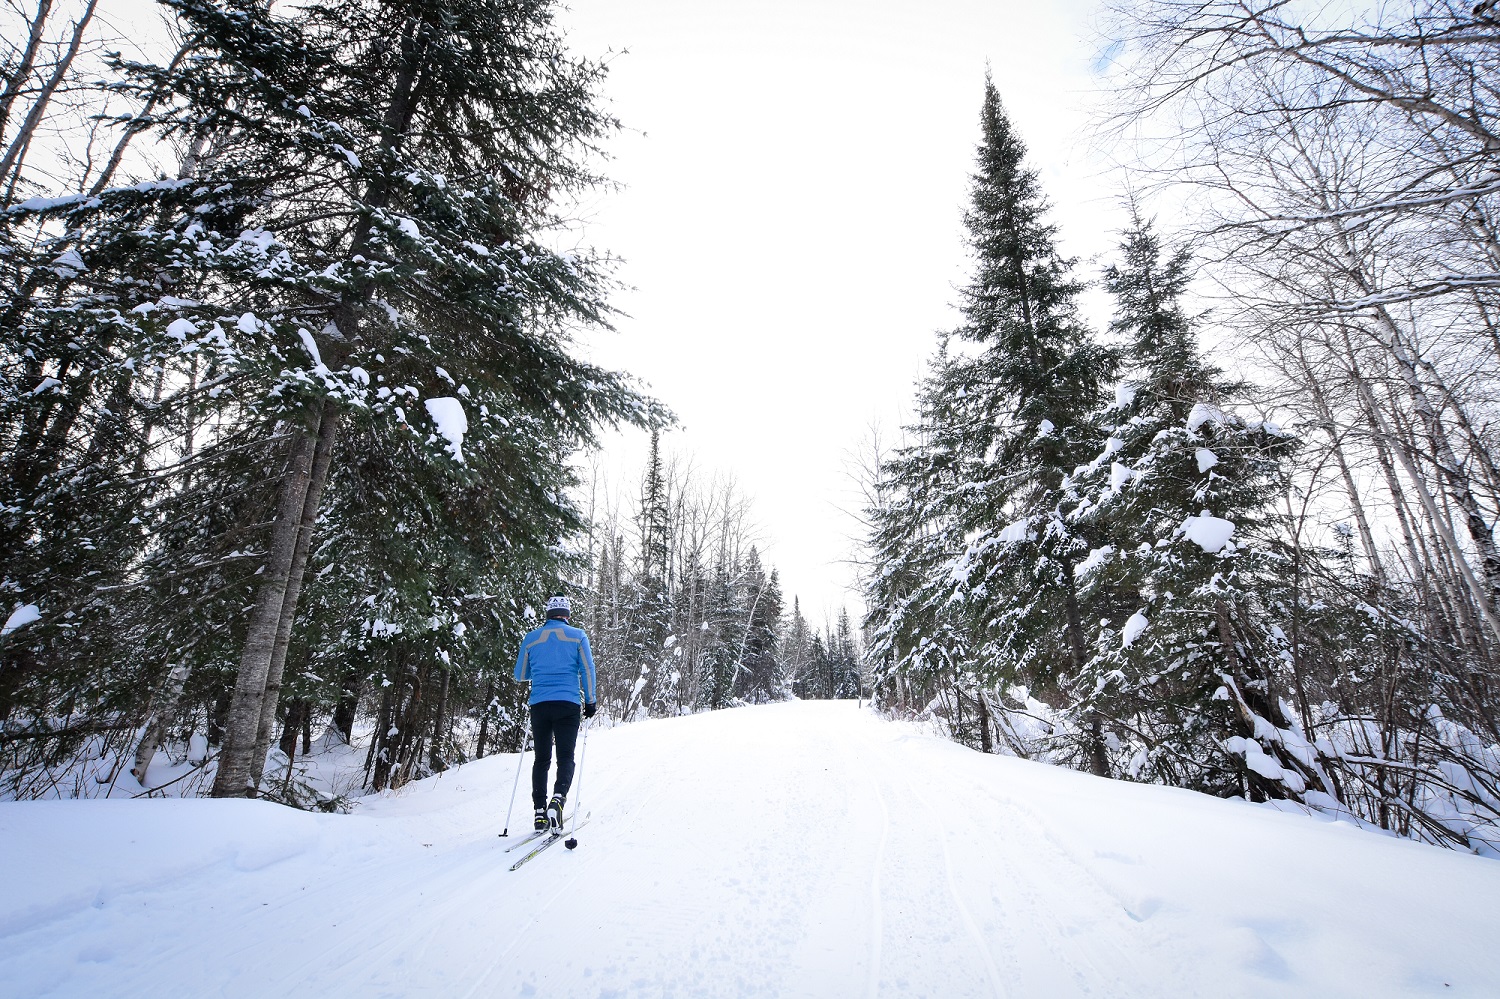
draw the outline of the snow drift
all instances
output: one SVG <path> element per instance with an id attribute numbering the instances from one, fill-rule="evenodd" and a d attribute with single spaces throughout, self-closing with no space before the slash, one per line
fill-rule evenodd
<path id="1" fill-rule="evenodd" d="M 1373 834 L 1342 823 L 977 753 L 843 702 L 806 702 L 719 712 L 593 732 L 581 778 L 583 807 L 594 816 L 574 853 L 555 848 L 514 874 L 499 838 L 517 758 L 495 756 L 365 803 L 351 816 L 301 813 L 263 802 L 194 800 L 0 803 L 9 877 L 0 905 L 0 996 L 820 996 L 1046 997 L 1491 996 L 1500 973 L 1500 863 Z"/>

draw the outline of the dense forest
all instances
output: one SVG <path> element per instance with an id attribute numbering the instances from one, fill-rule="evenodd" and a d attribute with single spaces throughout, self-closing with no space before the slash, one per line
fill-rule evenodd
<path id="1" fill-rule="evenodd" d="M 1359 9 L 1240 0 L 1125 3 L 1107 19 L 1099 139 L 1116 150 L 1132 219 L 1103 267 L 1072 260 L 1000 89 L 986 79 L 964 228 L 970 262 L 956 326 L 940 335 L 901 438 L 878 455 L 865 487 L 864 620 L 812 621 L 783 585 L 745 492 L 672 451 L 670 402 L 587 360 L 579 334 L 612 326 L 619 280 L 609 252 L 576 249 L 577 205 L 608 187 L 607 65 L 571 53 L 548 0 L 321 1 L 286 10 L 252 0 L 168 0 L 161 57 L 133 54 L 88 0 L 38 0 L 6 10 L 0 148 L 0 797 L 202 793 L 338 808 L 339 794 L 295 779 L 297 759 L 338 746 L 361 763 L 354 792 L 385 789 L 524 742 L 524 688 L 510 680 L 517 644 L 551 591 L 566 589 L 600 662 L 599 705 L 608 724 L 794 698 L 873 698 L 879 711 L 926 720 L 965 745 L 1127 779 L 1318 810 L 1446 846 L 1488 853 L 1500 809 L 1500 442 L 1500 237 L 1494 210 L 1500 186 L 1500 23 L 1489 9 L 1432 0 Z M 596 471 L 599 442 L 619 429 L 650 438 L 645 465 L 614 482 Z M 1109 295 L 1111 319 L 1091 324 L 1080 303 L 1091 287 Z M 172 790 L 147 780 L 158 753 L 178 765 Z"/>
<path id="2" fill-rule="evenodd" d="M 1117 99 L 1104 134 L 1130 146 L 1139 193 L 1112 264 L 1091 275 L 1061 253 L 1037 174 L 993 84 L 986 87 L 966 227 L 972 263 L 958 326 L 941 337 L 904 438 L 885 454 L 870 488 L 869 623 L 878 701 L 892 711 L 936 716 L 954 737 L 978 748 L 1065 763 L 1099 775 L 1300 804 L 1445 845 L 1489 853 L 1500 806 L 1500 557 L 1493 532 L 1500 505 L 1495 427 L 1500 349 L 1496 215 L 1499 25 L 1487 10 L 1439 2 L 1381 6 L 1362 21 L 1340 6 L 1158 0 L 1119 8 L 1110 77 Z M 1101 331 L 1081 321 L 1078 296 L 1094 279 L 1113 297 L 1113 320 Z M 1153 198 L 1176 207 L 1183 231 L 1165 231 L 1142 206 Z"/>
<path id="3" fill-rule="evenodd" d="M 672 414 L 622 376 L 581 361 L 573 339 L 582 326 L 609 326 L 614 279 L 607 255 L 556 251 L 571 200 L 606 183 L 594 167 L 618 123 L 602 109 L 603 65 L 569 55 L 549 2 L 311 4 L 292 17 L 258 2 L 170 2 L 172 52 L 163 62 L 126 58 L 95 19 L 96 1 L 72 8 L 41 0 L 10 26 L 0 123 L 0 253 L 5 271 L 0 436 L 6 473 L 0 509 L 6 623 L 0 642 L 0 793 L 16 798 L 155 792 L 146 775 L 158 751 L 196 766 L 173 793 L 261 794 L 328 807 L 329 795 L 292 780 L 297 754 L 360 742 L 364 788 L 383 789 L 522 742 L 525 688 L 510 679 L 518 643 L 552 590 L 570 587 L 601 658 L 601 706 L 615 721 L 788 697 L 858 693 L 858 656 L 847 617 L 825 635 L 807 623 L 752 544 L 748 506 L 732 487 L 669 477 L 656 441 Z M 609 427 L 650 428 L 651 460 L 629 511 L 593 506 L 579 460 Z"/>

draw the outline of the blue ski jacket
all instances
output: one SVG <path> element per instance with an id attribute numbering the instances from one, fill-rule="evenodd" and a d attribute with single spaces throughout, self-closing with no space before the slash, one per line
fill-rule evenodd
<path id="1" fill-rule="evenodd" d="M 583 630 L 554 619 L 527 634 L 522 642 L 514 673 L 515 680 L 531 682 L 530 705 L 546 701 L 566 701 L 580 704 L 580 687 L 584 703 L 594 703 L 596 699 L 595 668 L 587 635 Z"/>

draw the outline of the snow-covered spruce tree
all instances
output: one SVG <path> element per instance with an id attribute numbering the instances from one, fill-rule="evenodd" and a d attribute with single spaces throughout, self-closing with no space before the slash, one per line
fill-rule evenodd
<path id="1" fill-rule="evenodd" d="M 640 540 L 639 569 L 631 589 L 632 599 L 626 616 L 632 625 L 627 658 L 621 665 L 628 668 L 632 664 L 645 683 L 639 695 L 655 715 L 672 714 L 678 702 L 679 693 L 663 665 L 672 654 L 668 639 L 673 633 L 674 603 L 674 581 L 671 575 L 672 532 L 670 487 L 664 471 L 659 431 L 653 428 L 647 462 L 642 482 L 636 526 Z"/>
<path id="2" fill-rule="evenodd" d="M 702 626 L 705 641 L 696 664 L 696 687 L 695 706 L 701 710 L 719 710 L 732 706 L 740 646 L 744 635 L 744 612 L 748 605 L 742 602 L 740 582 L 741 567 L 728 553 L 721 550 L 717 562 L 707 583 Z"/>
<path id="3" fill-rule="evenodd" d="M 19 202 L 0 219 L 8 276 L 0 323 L 5 329 L 5 480 L 0 535 L 5 591 L 34 611 L 38 624 L 7 637 L 0 666 L 0 717 L 44 728 L 19 744 L 51 751 L 6 763 L 19 776 L 68 752 L 70 730 L 103 732 L 105 741 L 134 730 L 154 688 L 170 701 L 180 694 L 185 659 L 214 654 L 204 606 L 225 593 L 221 574 L 243 557 L 234 544 L 200 545 L 205 522 L 223 539 L 257 514 L 252 482 L 269 458 L 244 427 L 245 399 L 261 397 L 280 377 L 281 359 L 272 355 L 270 327 L 243 311 L 256 307 L 259 289 L 308 278 L 269 236 L 246 221 L 265 208 L 276 183 L 291 178 L 249 120 L 217 132 L 258 78 L 228 52 L 253 38 L 263 65 L 284 89 L 307 89 L 326 63 L 327 52 L 291 26 L 271 32 L 257 10 L 202 9 L 168 68 L 114 61 L 107 89 L 137 101 L 124 140 L 140 133 L 179 148 L 179 176 L 131 183 L 116 175 L 116 156 L 83 193 Z M 230 182 L 206 181 L 203 169 L 228 148 L 256 164 Z M 172 535 L 188 539 L 171 564 L 149 564 Z M 198 527 L 183 523 L 169 504 L 194 495 Z"/>
<path id="4" fill-rule="evenodd" d="M 966 224 L 975 273 L 963 292 L 963 319 L 923 387 L 915 442 L 888 464 L 887 496 L 893 497 L 877 531 L 871 621 L 875 657 L 884 670 L 946 678 L 956 696 L 1020 684 L 1067 698 L 1088 659 L 1082 614 L 1071 571 L 1091 547 L 1063 516 L 1067 472 L 1093 451 L 1096 434 L 1091 418 L 1117 362 L 1113 353 L 1094 343 L 1075 312 L 1080 285 L 1055 247 L 1055 228 L 1046 222 L 1046 203 L 992 82 L 986 80 L 981 137 Z M 1101 742 L 1096 738 L 1089 761 L 1096 773 L 1106 769 Z"/>
<path id="5" fill-rule="evenodd" d="M 375 604 L 399 592 L 401 635 L 445 628 L 457 593 L 482 594 L 543 564 L 558 574 L 557 540 L 578 525 L 562 461 L 602 421 L 643 416 L 645 405 L 618 377 L 576 362 L 566 351 L 570 326 L 603 319 L 606 282 L 597 261 L 551 253 L 536 237 L 554 222 L 551 196 L 595 181 L 584 165 L 591 144 L 614 125 L 594 104 L 601 68 L 566 55 L 545 3 L 303 6 L 292 21 L 257 3 L 174 2 L 185 45 L 169 67 L 124 66 L 146 109 L 128 127 L 183 147 L 182 178 L 25 203 L 5 222 L 53 226 L 20 257 L 6 324 L 19 330 L 14 382 L 28 382 L 17 436 L 5 444 L 24 490 L 7 508 L 21 560 L 6 562 L 7 589 L 37 608 L 42 621 L 6 643 L 3 686 L 31 697 L 23 711 L 130 720 L 141 699 L 186 660 L 217 666 L 187 684 L 235 676 L 218 791 L 237 794 L 255 783 L 295 626 L 338 635 L 337 619 L 297 622 L 300 588 L 319 511 L 344 511 L 343 554 L 391 553 L 371 576 L 330 560 L 318 577 L 331 587 L 351 578 Z M 105 546 L 98 527 L 67 517 L 50 478 L 87 494 L 129 544 Z M 100 550 L 102 572 L 47 555 Z M 118 634 L 137 642 L 135 657 L 86 642 Z M 388 535 L 426 531 L 428 546 L 390 546 Z M 112 676 L 109 663 L 145 663 L 146 675 Z M 353 670 L 337 667 L 345 722 Z M 374 459 L 356 467 L 337 461 L 339 436 L 345 452 Z M 129 710 L 108 710 L 123 691 Z"/>
<path id="6" fill-rule="evenodd" d="M 736 696 L 751 703 L 764 703 L 784 699 L 787 695 L 784 666 L 780 656 L 779 638 L 782 625 L 782 598 L 778 576 L 774 568 L 767 572 L 762 566 L 758 550 L 751 547 L 741 586 L 746 596 L 746 627 L 742 630 L 734 690 Z"/>
<path id="7" fill-rule="evenodd" d="M 841 608 L 835 628 L 831 633 L 827 643 L 833 679 L 833 697 L 848 699 L 861 697 L 863 693 L 863 682 L 860 651 L 853 633 L 851 622 L 847 609 Z"/>
<path id="8" fill-rule="evenodd" d="M 553 221 L 554 196 L 596 182 L 582 161 L 614 124 L 596 105 L 601 67 L 569 56 L 552 22 L 552 3 L 475 1 L 437 4 L 368 3 L 300 8 L 297 16 L 338 41 L 341 59 L 307 103 L 286 110 L 312 125 L 305 147 L 344 167 L 333 183 L 305 199 L 277 233 L 283 243 L 328 262 L 317 283 L 295 294 L 296 331 L 315 363 L 364 389 L 355 401 L 322 392 L 300 410 L 306 430 L 293 441 L 292 472 L 281 479 L 267 562 L 247 630 L 214 793 L 233 796 L 253 787 L 255 735 L 274 710 L 276 685 L 329 461 L 318 464 L 345 419 L 389 436 L 412 435 L 422 459 L 404 468 L 428 495 L 455 506 L 481 498 L 511 557 L 546 552 L 581 521 L 563 491 L 562 461 L 604 421 L 646 417 L 646 406 L 618 377 L 581 363 L 565 351 L 571 325 L 604 320 L 604 280 L 593 261 L 554 253 L 536 239 Z"/>
<path id="9" fill-rule="evenodd" d="M 1121 247 L 1122 262 L 1106 270 L 1106 285 L 1118 302 L 1112 329 L 1129 343 L 1130 372 L 1107 415 L 1109 436 L 1102 451 L 1073 477 L 1079 502 L 1068 513 L 1069 523 L 1099 542 L 1079 570 L 1081 592 L 1102 617 L 1074 711 L 1105 716 L 1117 750 L 1116 771 L 1126 777 L 1220 793 L 1279 797 L 1331 790 L 1300 724 L 1279 696 L 1287 602 L 1282 580 L 1287 574 L 1273 507 L 1286 488 L 1284 465 L 1296 442 L 1273 425 L 1245 420 L 1227 411 L 1228 401 L 1245 390 L 1203 359 L 1180 299 L 1188 283 L 1189 258 L 1183 249 L 1166 256 L 1151 225 L 1137 216 Z"/>
<path id="10" fill-rule="evenodd" d="M 603 659 L 616 664 L 611 673 L 617 682 L 628 676 L 633 684 L 638 675 L 634 669 L 626 666 L 624 652 L 624 634 L 626 626 L 623 611 L 625 597 L 627 557 L 624 548 L 624 539 L 613 523 L 605 523 L 595 530 L 603 535 L 593 576 L 596 582 L 590 598 L 585 604 L 586 616 L 581 622 L 590 635 L 597 662 Z M 633 715 L 638 702 L 630 693 L 612 689 L 606 678 L 600 678 L 604 709 L 619 718 L 629 720 Z"/>
<path id="11" fill-rule="evenodd" d="M 961 489 L 959 447 L 947 395 L 939 385 L 949 360 L 946 346 L 941 348 L 918 392 L 918 422 L 908 430 L 913 442 L 896 450 L 880 469 L 883 506 L 866 511 L 870 529 L 871 570 L 866 585 L 866 629 L 872 636 L 870 655 L 875 668 L 878 695 L 888 704 L 922 708 L 944 689 L 954 686 L 954 663 L 967 661 L 969 638 L 964 616 L 949 605 L 933 605 L 928 588 L 952 556 L 953 511 L 950 500 Z M 804 697 L 830 696 L 816 669 L 810 669 Z"/>
<path id="12" fill-rule="evenodd" d="M 807 698 L 811 630 L 800 609 L 800 599 L 794 595 L 793 606 L 790 617 L 781 631 L 779 654 L 788 685 L 788 695 L 800 698 Z"/>
<path id="13" fill-rule="evenodd" d="M 806 699 L 829 699 L 832 695 L 833 678 L 831 660 L 822 634 L 815 631 L 809 644 L 808 659 L 808 669 L 806 681 L 806 691 L 802 696 Z"/>

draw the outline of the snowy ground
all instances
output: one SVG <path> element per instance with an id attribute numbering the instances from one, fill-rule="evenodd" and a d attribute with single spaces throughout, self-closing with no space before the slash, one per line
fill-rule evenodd
<path id="1" fill-rule="evenodd" d="M 979 754 L 860 712 L 852 702 L 807 702 L 714 713 L 598 731 L 589 742 L 581 794 L 593 818 L 572 854 L 558 846 L 514 874 L 498 837 L 517 759 L 497 756 L 361 805 L 353 816 L 307 814 L 262 802 L 191 800 L 0 803 L 0 996 L 604 997 L 719 996 L 1143 997 L 1500 995 L 1500 863 L 1383 837 L 1339 823 Z"/>

